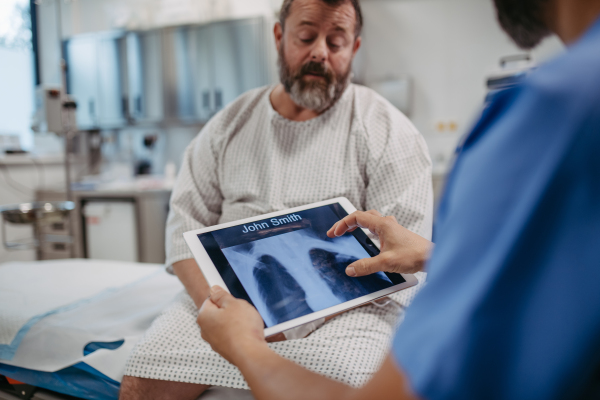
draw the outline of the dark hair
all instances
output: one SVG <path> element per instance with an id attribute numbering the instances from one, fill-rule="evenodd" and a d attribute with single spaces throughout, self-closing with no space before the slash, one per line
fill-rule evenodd
<path id="1" fill-rule="evenodd" d="M 327 5 L 336 7 L 341 5 L 349 1 L 353 7 L 355 11 L 356 16 L 355 27 L 355 37 L 360 36 L 363 24 L 363 20 L 361 8 L 358 0 L 321 0 L 322 2 L 327 4 Z M 279 15 L 279 21 L 283 29 L 285 28 L 285 21 L 289 16 L 292 4 L 295 0 L 284 0 Z"/>
<path id="2" fill-rule="evenodd" d="M 501 26 L 508 34 L 518 46 L 524 49 L 530 49 L 536 46 L 545 37 L 551 33 L 544 19 L 544 12 L 548 5 L 549 0 L 494 0 L 497 12 L 498 20 Z"/>

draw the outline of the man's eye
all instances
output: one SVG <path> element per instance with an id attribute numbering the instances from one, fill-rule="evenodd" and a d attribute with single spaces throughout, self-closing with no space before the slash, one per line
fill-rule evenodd
<path id="1" fill-rule="evenodd" d="M 301 38 L 301 40 L 300 38 L 301 42 L 306 43 L 310 43 L 314 40 L 311 38 Z"/>

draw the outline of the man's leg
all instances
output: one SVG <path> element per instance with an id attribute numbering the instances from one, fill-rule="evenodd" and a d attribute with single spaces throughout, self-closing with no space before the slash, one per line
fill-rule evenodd
<path id="1" fill-rule="evenodd" d="M 161 400 L 196 400 L 209 386 L 205 385 L 180 382 L 175 382 L 134 377 L 130 376 L 124 376 L 121 384 L 119 400 L 150 400 L 154 399 Z"/>

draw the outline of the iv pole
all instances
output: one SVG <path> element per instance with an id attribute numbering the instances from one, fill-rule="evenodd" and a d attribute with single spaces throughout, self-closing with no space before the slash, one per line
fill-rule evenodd
<path id="1" fill-rule="evenodd" d="M 63 128 L 64 146 L 64 161 L 65 173 L 66 195 L 66 201 L 73 202 L 71 167 L 70 158 L 72 139 L 76 134 L 75 115 L 76 103 L 68 98 L 67 93 L 67 84 L 66 71 L 67 67 L 63 45 L 62 14 L 61 0 L 55 0 L 56 8 L 57 32 L 60 58 L 61 84 L 61 102 L 62 106 L 61 113 L 61 124 Z M 72 216 L 69 212 L 68 221 L 68 234 L 70 238 L 70 257 L 74 259 L 74 237 Z"/>
<path id="2" fill-rule="evenodd" d="M 43 235 L 41 228 L 44 224 L 54 221 L 58 218 L 64 220 L 66 217 L 68 235 L 66 239 L 57 241 L 53 238 L 47 241 L 51 243 L 66 243 L 70 245 L 69 257 L 74 258 L 73 221 L 71 212 L 75 208 L 72 199 L 71 183 L 70 152 L 72 139 L 77 132 L 76 128 L 75 115 L 76 104 L 66 95 L 66 65 L 62 45 L 60 46 L 62 77 L 62 90 L 50 90 L 47 95 L 51 98 L 58 98 L 60 105 L 60 125 L 54 133 L 65 138 L 65 156 L 64 160 L 65 166 L 66 191 L 67 201 L 56 202 L 42 201 L 25 203 L 0 207 L 0 211 L 2 226 L 3 246 L 9 250 L 21 250 L 38 248 L 38 255 L 43 242 L 42 237 L 51 235 Z M 34 239 L 29 243 L 21 241 L 8 242 L 6 232 L 6 223 L 19 224 L 33 224 L 34 232 Z M 59 44 L 62 44 L 62 28 L 60 0 L 56 0 L 58 27 Z M 32 4 L 39 5 L 41 0 L 38 0 Z"/>

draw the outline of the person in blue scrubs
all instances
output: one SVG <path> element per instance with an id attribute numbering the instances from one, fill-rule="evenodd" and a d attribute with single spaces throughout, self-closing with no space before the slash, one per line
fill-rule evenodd
<path id="1" fill-rule="evenodd" d="M 203 337 L 228 360 L 240 368 L 257 399 L 600 399 L 600 0 L 495 0 L 500 23 L 520 47 L 531 48 L 553 31 L 569 46 L 564 54 L 535 71 L 518 86 L 496 94 L 460 148 L 437 216 L 435 246 L 375 212 L 357 212 L 340 221 L 328 233 L 332 238 L 359 227 L 367 227 L 383 240 L 382 253 L 376 258 L 357 261 L 345 270 L 349 276 L 361 276 L 378 271 L 411 272 L 425 268 L 429 273 L 428 284 L 417 297 L 396 334 L 390 354 L 370 382 L 358 390 L 316 375 L 273 353 L 264 341 L 262 319 L 248 303 L 235 299 L 216 286 L 198 315 Z"/>

